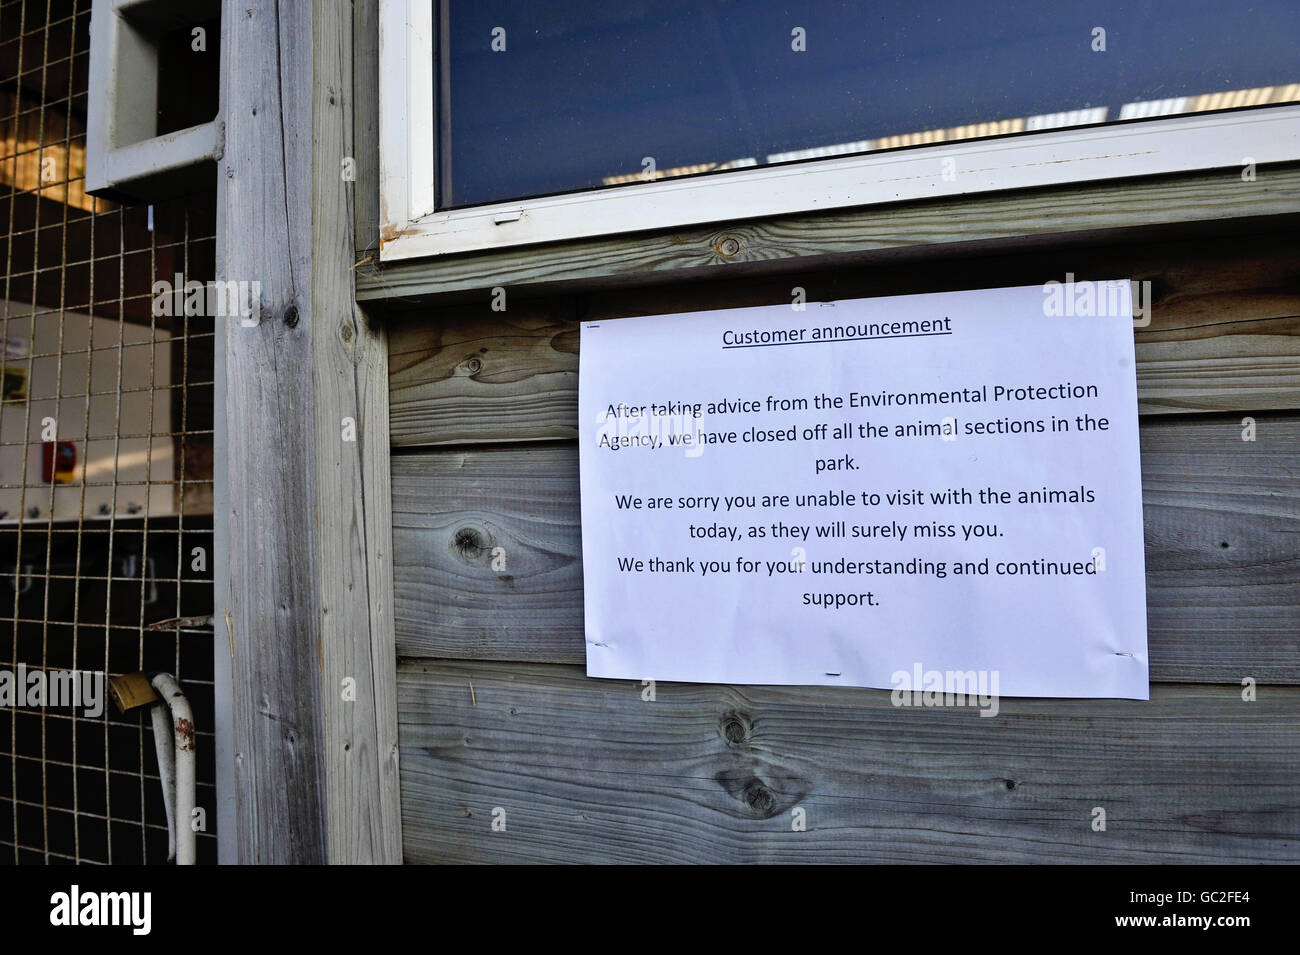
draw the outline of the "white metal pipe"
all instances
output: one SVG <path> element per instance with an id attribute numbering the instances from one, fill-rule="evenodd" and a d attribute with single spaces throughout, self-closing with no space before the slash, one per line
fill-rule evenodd
<path id="1" fill-rule="evenodd" d="M 174 733 L 168 707 L 164 702 L 157 702 L 150 707 L 153 734 L 168 826 L 169 843 L 167 861 L 171 861 L 175 858 L 177 829 L 175 799 L 176 781 Z"/>
<path id="2" fill-rule="evenodd" d="M 193 811 L 195 807 L 195 733 L 191 707 L 174 677 L 167 673 L 157 673 L 152 680 L 152 684 L 171 711 L 175 769 L 175 851 L 177 865 L 194 865 L 196 860 L 196 838 L 193 826 Z"/>

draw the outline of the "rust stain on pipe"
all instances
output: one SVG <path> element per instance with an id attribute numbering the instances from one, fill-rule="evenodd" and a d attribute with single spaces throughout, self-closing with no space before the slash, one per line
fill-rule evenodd
<path id="1" fill-rule="evenodd" d="M 195 747 L 195 730 L 192 721 L 184 718 L 179 718 L 176 722 L 175 726 L 180 749 L 186 751 L 193 751 Z"/>

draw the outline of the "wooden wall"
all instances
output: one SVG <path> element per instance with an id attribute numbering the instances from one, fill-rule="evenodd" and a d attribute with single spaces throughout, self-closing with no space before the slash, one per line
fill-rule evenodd
<path id="1" fill-rule="evenodd" d="M 704 280 L 510 298 L 505 314 L 491 312 L 487 289 L 471 301 L 389 314 L 394 596 L 404 857 L 410 862 L 863 861 L 1300 862 L 1300 238 L 1288 232 L 1082 245 L 1028 252 L 953 251 L 919 260 L 876 259 L 822 271 Z M 788 302 L 796 284 L 816 300 L 1041 283 L 1069 272 L 1080 280 L 1128 277 L 1152 282 L 1154 320 L 1136 333 L 1146 531 L 1152 694 L 1151 701 L 1004 700 L 994 720 L 965 709 L 897 710 L 883 690 L 659 684 L 655 702 L 643 701 L 640 682 L 589 680 L 584 675 L 576 422 L 579 320 Z M 1242 701 L 1242 679 L 1258 681 L 1258 701 Z M 791 831 L 795 806 L 806 811 L 807 832 Z M 1094 806 L 1106 810 L 1106 831 L 1092 830 Z M 1256 421 L 1256 441 L 1241 440 L 1245 416 Z M 492 830 L 496 809 L 505 810 L 505 831 Z M 504 548 L 506 568 L 492 569 L 497 547 Z"/>

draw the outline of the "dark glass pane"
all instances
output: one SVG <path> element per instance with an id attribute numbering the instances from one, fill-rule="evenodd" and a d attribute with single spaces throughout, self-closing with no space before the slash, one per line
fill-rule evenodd
<path id="1" fill-rule="evenodd" d="M 657 177 L 1004 133 L 1300 100 L 1300 4 L 1293 0 L 1259 0 L 1248 5 L 1209 0 L 1123 0 L 975 2 L 968 0 L 906 0 L 890 3 L 655 0 L 651 2 L 452 0 L 441 34 L 448 58 L 442 71 L 443 123 L 440 133 L 440 207 L 460 206 L 642 181 L 645 157 L 653 157 Z M 804 30 L 806 50 L 796 52 L 795 28 Z"/>

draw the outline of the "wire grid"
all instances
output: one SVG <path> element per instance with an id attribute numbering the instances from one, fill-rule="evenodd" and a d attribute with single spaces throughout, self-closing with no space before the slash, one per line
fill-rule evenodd
<path id="1" fill-rule="evenodd" d="M 156 315 L 153 279 L 209 281 L 214 275 L 214 196 L 191 196 L 156 206 L 115 204 L 84 193 L 85 108 L 89 49 L 89 0 L 0 0 L 0 253 L 3 341 L 28 335 L 26 356 L 0 355 L 0 376 L 14 364 L 25 374 L 27 400 L 0 403 L 0 436 L 16 416 L 23 422 L 20 436 L 0 442 L 0 462 L 21 466 L 21 480 L 0 482 L 0 493 L 18 506 L 0 513 L 0 669 L 87 670 L 107 674 L 167 670 L 180 679 L 196 713 L 198 760 L 197 805 L 208 813 L 198 840 L 199 862 L 215 861 L 211 573 L 212 318 Z M 0 706 L 0 860 L 17 862 L 154 863 L 166 858 L 166 819 L 146 709 L 119 715 L 105 699 L 103 713 L 93 718 L 74 708 Z M 33 409 L 38 400 L 85 459 L 68 484 L 45 480 L 38 468 L 48 449 Z M 95 381 L 107 367 L 112 385 Z"/>

